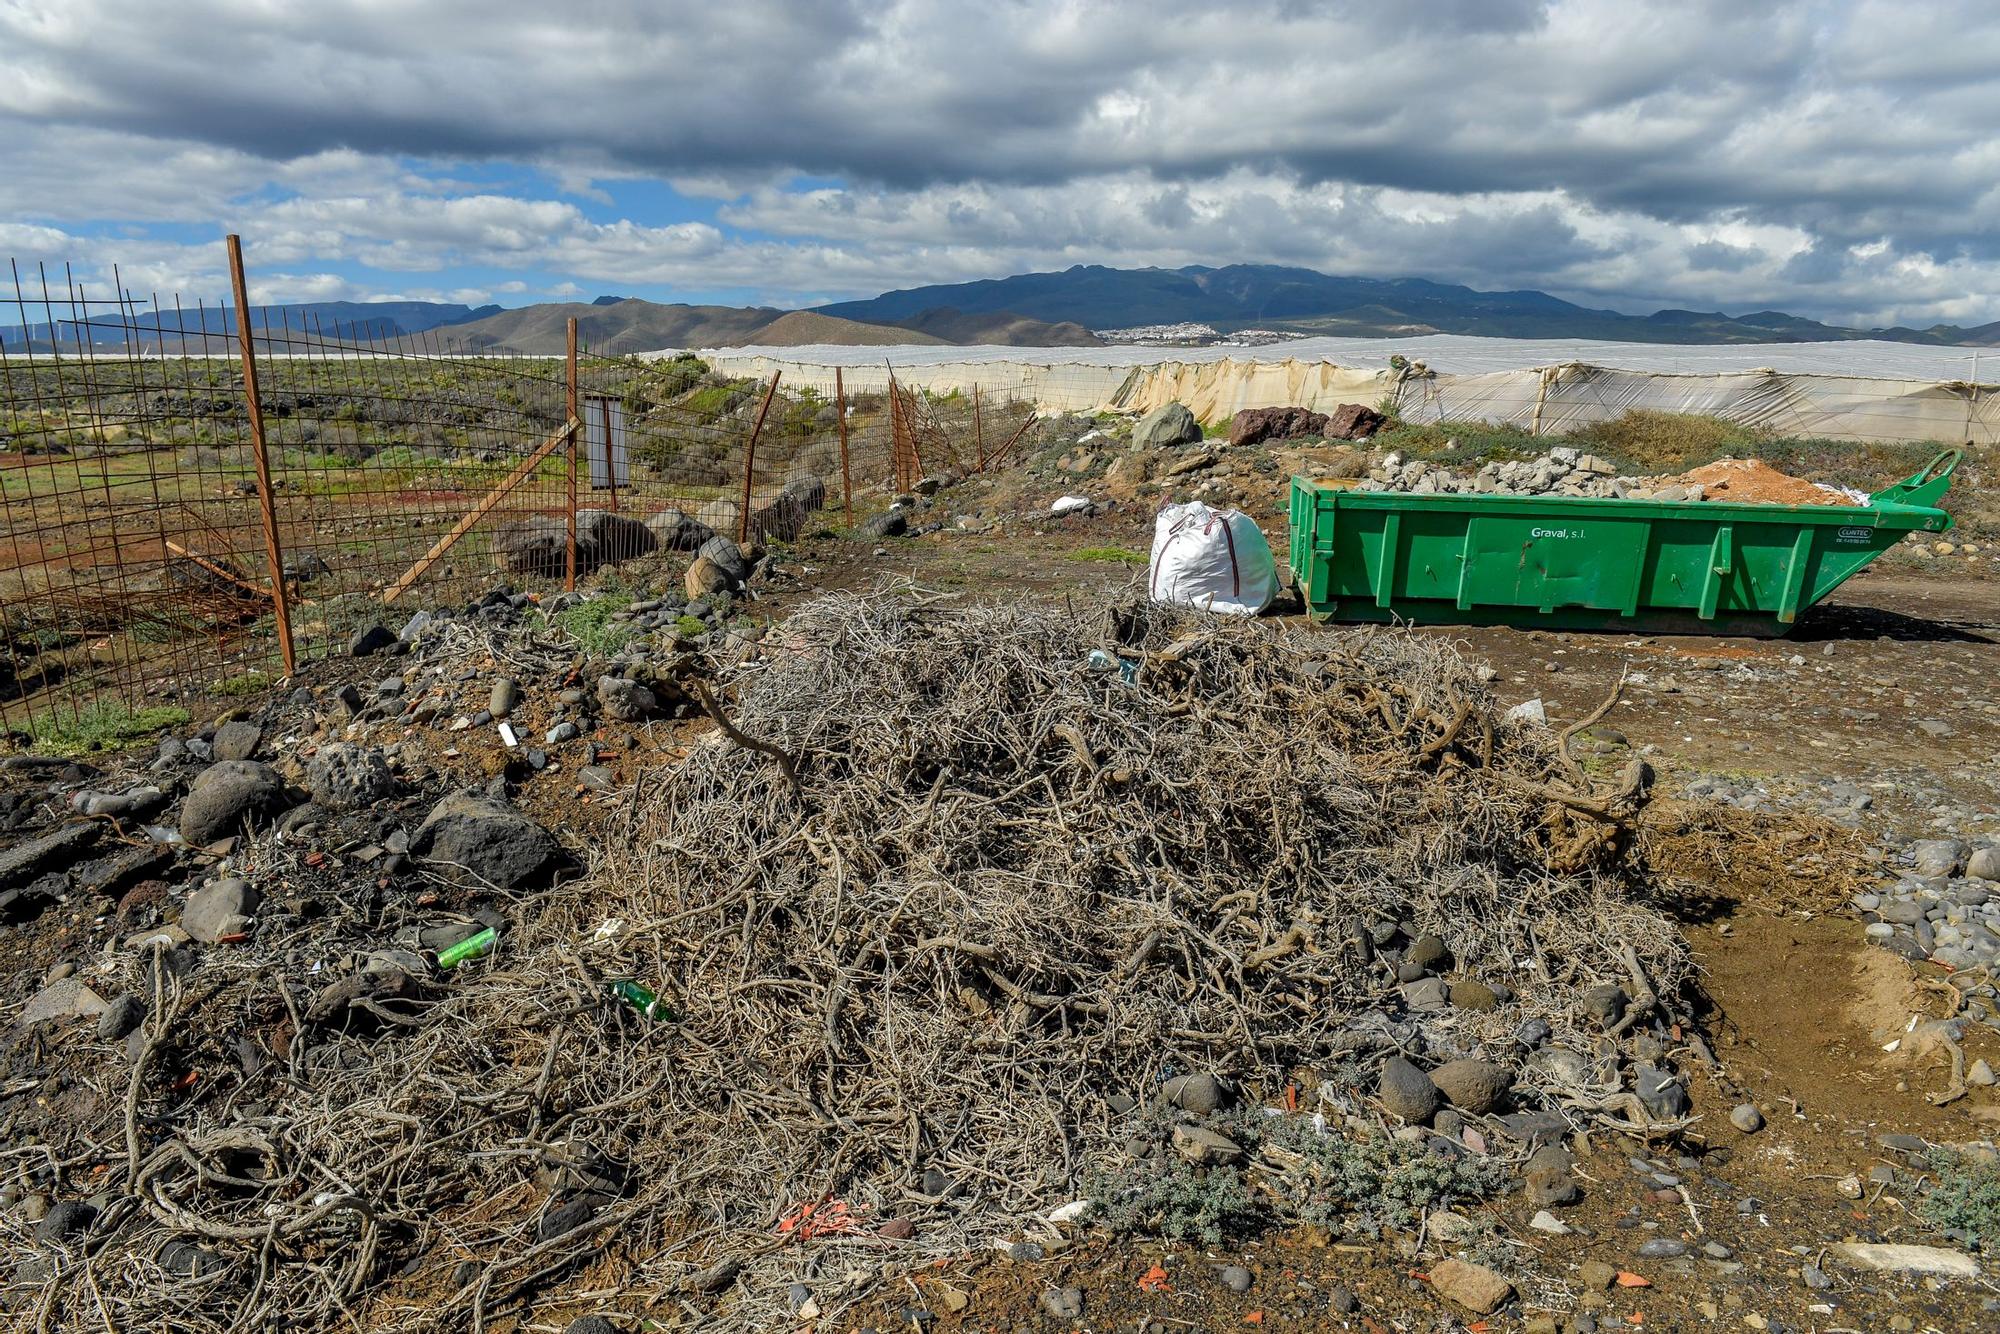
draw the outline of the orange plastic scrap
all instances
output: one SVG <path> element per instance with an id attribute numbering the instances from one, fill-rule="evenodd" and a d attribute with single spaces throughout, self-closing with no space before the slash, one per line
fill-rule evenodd
<path id="1" fill-rule="evenodd" d="M 1652 1287 L 1650 1280 L 1630 1271 L 1619 1271 L 1616 1276 L 1616 1284 L 1621 1287 L 1636 1288 Z"/>
<path id="2" fill-rule="evenodd" d="M 1245 1323 L 1255 1325 L 1261 1325 L 1264 1318 L 1264 1312 L 1261 1310 L 1255 1310 L 1245 1315 L 1244 1320 Z"/>
<path id="3" fill-rule="evenodd" d="M 1171 1291 L 1168 1281 L 1168 1272 L 1156 1262 L 1138 1281 L 1138 1286 L 1142 1291 L 1153 1292 Z"/>
<path id="4" fill-rule="evenodd" d="M 861 1234 L 865 1229 L 844 1200 L 829 1197 L 818 1202 L 802 1201 L 791 1206 L 781 1217 L 774 1231 L 781 1236 L 793 1236 L 802 1240 L 823 1236 Z"/>

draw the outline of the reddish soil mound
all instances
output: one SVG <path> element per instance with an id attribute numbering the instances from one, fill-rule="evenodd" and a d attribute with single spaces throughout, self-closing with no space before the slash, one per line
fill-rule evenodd
<path id="1" fill-rule="evenodd" d="M 1851 506 L 1858 503 L 1842 494 L 1784 473 L 1758 460 L 1723 459 L 1691 470 L 1675 479 L 1678 483 L 1702 485 L 1706 500 L 1759 504 Z"/>

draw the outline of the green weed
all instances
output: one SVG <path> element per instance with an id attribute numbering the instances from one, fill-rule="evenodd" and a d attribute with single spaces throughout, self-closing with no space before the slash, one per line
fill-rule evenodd
<path id="1" fill-rule="evenodd" d="M 613 573 L 601 579 L 594 594 L 587 600 L 568 607 L 545 620 L 550 625 L 563 633 L 588 654 L 598 657 L 612 657 L 641 632 L 630 622 L 614 623 L 614 619 L 636 595 L 636 589 Z"/>
<path id="2" fill-rule="evenodd" d="M 1413 1227 L 1427 1212 L 1482 1200 L 1507 1188 L 1508 1172 L 1492 1159 L 1464 1153 L 1438 1154 L 1427 1143 L 1399 1140 L 1380 1134 L 1355 1138 L 1316 1132 L 1305 1118 L 1286 1118 L 1270 1123 L 1264 1137 L 1302 1157 L 1302 1168 L 1284 1178 L 1290 1208 L 1302 1222 L 1319 1226 L 1343 1226 L 1369 1234 L 1385 1227 Z"/>
<path id="3" fill-rule="evenodd" d="M 1421 424 L 1399 422 L 1374 437 L 1371 447 L 1387 452 L 1396 450 L 1407 456 L 1463 466 L 1476 466 L 1488 461 L 1511 461 L 1536 457 L 1564 441 L 1551 437 L 1536 437 L 1522 427 L 1475 421 L 1443 421 Z"/>
<path id="4" fill-rule="evenodd" d="M 613 617 L 622 610 L 623 600 L 614 597 L 600 596 L 560 611 L 553 622 L 580 648 L 593 657 L 609 657 L 614 655 L 636 636 L 638 630 L 629 623 L 613 623 Z"/>
<path id="5" fill-rule="evenodd" d="M 2000 1166 L 1990 1159 L 1977 1160 L 1934 1147 L 1929 1154 L 1929 1164 L 1937 1180 L 1919 1206 L 1920 1214 L 1935 1228 L 1962 1237 L 1971 1248 L 1988 1252 L 2000 1250 Z"/>
<path id="6" fill-rule="evenodd" d="M 1379 1133 L 1360 1136 L 1316 1132 L 1309 1118 L 1297 1116 L 1270 1119 L 1246 1108 L 1206 1122 L 1251 1153 L 1268 1145 L 1294 1165 L 1281 1176 L 1269 1177 L 1273 1204 L 1254 1203 L 1234 1168 L 1197 1169 L 1177 1159 L 1148 1161 L 1089 1179 L 1087 1192 L 1093 1216 L 1118 1232 L 1137 1232 L 1211 1245 L 1255 1227 L 1266 1216 L 1373 1237 L 1386 1228 L 1412 1228 L 1431 1212 L 1479 1202 L 1504 1191 L 1511 1182 L 1507 1170 L 1490 1158 L 1463 1153 L 1439 1153 L 1428 1143 L 1397 1140 Z M 1163 1118 L 1150 1112 L 1140 1122 L 1141 1138 L 1164 1139 L 1171 1129 Z"/>
<path id="7" fill-rule="evenodd" d="M 237 676 L 225 678 L 215 683 L 209 690 L 212 695 L 220 697 L 239 697 L 260 694 L 271 687 L 273 679 L 265 673 L 252 670 Z"/>
<path id="8" fill-rule="evenodd" d="M 689 353 L 681 353 L 671 358 L 647 362 L 632 362 L 637 375 L 625 399 L 626 410 L 634 415 L 643 414 L 655 404 L 671 400 L 696 387 L 709 372 L 708 364 Z"/>
<path id="9" fill-rule="evenodd" d="M 1211 1246 L 1220 1244 L 1226 1237 L 1250 1231 L 1259 1220 L 1258 1210 L 1237 1170 L 1224 1167 L 1199 1169 L 1175 1158 L 1158 1167 L 1141 1167 L 1134 1172 L 1092 1180 L 1087 1193 L 1091 1203 L 1090 1217 L 1117 1233 L 1138 1233 Z"/>
<path id="10" fill-rule="evenodd" d="M 135 710 L 120 702 L 100 701 L 69 717 L 37 715 L 28 726 L 36 750 L 55 755 L 72 755 L 124 748 L 146 739 L 165 728 L 186 724 L 191 717 L 186 709 L 175 706 L 154 706 Z"/>
<path id="11" fill-rule="evenodd" d="M 1077 562 L 1114 563 L 1138 566 L 1147 564 L 1149 559 L 1145 553 L 1130 549 L 1112 546 L 1082 548 L 1068 553 L 1066 559 Z"/>
<path id="12" fill-rule="evenodd" d="M 747 401 L 754 389 L 753 382 L 740 381 L 719 385 L 708 385 L 693 391 L 677 405 L 703 418 L 718 418 Z"/>

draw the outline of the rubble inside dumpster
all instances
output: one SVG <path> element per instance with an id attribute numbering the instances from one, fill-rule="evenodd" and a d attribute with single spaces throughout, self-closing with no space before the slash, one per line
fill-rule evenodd
<path id="1" fill-rule="evenodd" d="M 124 764 L 21 755 L 0 763 L 0 925 L 15 965 L 0 982 L 0 1304 L 24 1328 L 555 1329 L 617 1292 L 618 1325 L 843 1328 L 898 1275 L 1002 1240 L 1032 1259 L 1091 1235 L 1140 1233 L 1197 1245 L 1293 1223 L 1366 1244 L 1443 1245 L 1430 1281 L 1461 1310 L 1515 1311 L 1535 1277 L 1469 1217 L 1504 1197 L 1553 1223 L 1594 1183 L 1572 1153 L 1580 1137 L 1633 1146 L 1650 1191 L 1725 1169 L 1712 1127 L 1744 1100 L 1700 1037 L 1687 945 L 1658 902 L 1642 830 L 1655 801 L 1644 761 L 1586 765 L 1574 743 L 1595 715 L 1561 730 L 1507 712 L 1478 667 L 1446 643 L 1403 632 L 1227 622 L 1147 603 L 1098 609 L 983 606 L 910 588 L 826 595 L 773 624 L 754 619 L 759 554 L 703 549 L 701 586 L 624 582 L 539 598 L 498 587 L 467 606 L 367 628 L 300 682 Z M 1083 1299 L 1059 1288 L 1042 1310 L 1073 1327 Z"/>
<path id="2" fill-rule="evenodd" d="M 1850 506 L 1865 503 L 1865 494 L 1793 477 L 1758 459 L 1721 459 L 1676 476 L 1654 477 L 1623 475 L 1610 461 L 1570 446 L 1556 446 L 1537 458 L 1488 462 L 1469 473 L 1391 452 L 1356 484 L 1356 490 L 1405 492 L 1415 494 L 1492 494 L 1692 502 L 1716 502 L 1791 505 Z"/>

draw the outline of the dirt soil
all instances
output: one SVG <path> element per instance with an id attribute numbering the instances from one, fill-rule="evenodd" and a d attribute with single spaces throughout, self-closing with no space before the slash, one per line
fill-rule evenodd
<path id="1" fill-rule="evenodd" d="M 1792 505 L 1855 505 L 1858 501 L 1807 480 L 1789 475 L 1758 460 L 1723 459 L 1692 469 L 1673 480 L 1683 484 L 1698 484 L 1704 488 L 1704 499 L 1729 502 Z"/>

